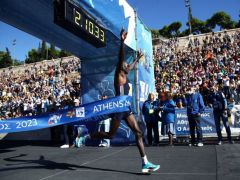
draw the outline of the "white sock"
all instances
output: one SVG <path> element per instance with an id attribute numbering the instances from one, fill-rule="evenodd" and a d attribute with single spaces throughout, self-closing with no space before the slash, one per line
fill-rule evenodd
<path id="1" fill-rule="evenodd" d="M 142 164 L 147 164 L 148 162 L 148 161 L 146 154 L 143 158 L 142 156 Z"/>

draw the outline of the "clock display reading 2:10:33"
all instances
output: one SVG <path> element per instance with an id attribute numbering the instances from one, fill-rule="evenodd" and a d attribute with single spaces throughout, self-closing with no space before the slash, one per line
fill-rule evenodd
<path id="1" fill-rule="evenodd" d="M 75 4 L 73 1 L 69 0 L 57 0 L 55 1 L 54 2 L 54 23 L 77 36 L 85 41 L 98 48 L 107 46 L 106 45 L 106 37 L 107 32 L 105 28 L 98 22 L 95 20 L 98 18 L 95 18 L 78 4 Z"/>
<path id="2" fill-rule="evenodd" d="M 83 29 L 94 36 L 99 39 L 103 42 L 105 42 L 105 34 L 103 30 L 97 25 L 92 21 L 89 19 L 83 16 L 81 12 L 74 8 L 73 11 L 74 22 L 75 24 Z"/>

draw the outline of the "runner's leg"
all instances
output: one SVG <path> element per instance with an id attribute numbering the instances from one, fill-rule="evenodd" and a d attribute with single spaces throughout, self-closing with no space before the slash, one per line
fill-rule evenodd
<path id="1" fill-rule="evenodd" d="M 146 154 L 145 153 L 143 139 L 143 135 L 141 130 L 140 129 L 139 125 L 137 123 L 133 114 L 131 114 L 126 118 L 126 122 L 133 132 L 134 132 L 136 139 L 137 146 L 139 150 L 141 157 L 144 157 Z"/>

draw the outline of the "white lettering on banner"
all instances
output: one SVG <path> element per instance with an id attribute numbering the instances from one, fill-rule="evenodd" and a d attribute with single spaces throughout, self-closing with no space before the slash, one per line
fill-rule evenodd
<path id="1" fill-rule="evenodd" d="M 99 112 L 98 108 L 96 107 L 98 106 L 94 106 L 94 113 L 97 112 Z"/>
<path id="2" fill-rule="evenodd" d="M 178 120 L 177 123 L 178 124 L 184 125 L 188 125 L 188 120 Z"/>
<path id="3" fill-rule="evenodd" d="M 119 101 L 119 107 L 123 107 L 124 105 L 122 101 Z"/>
<path id="4" fill-rule="evenodd" d="M 103 110 L 108 109 L 109 109 L 109 104 L 111 103 L 109 103 L 101 105 L 104 106 L 102 108 Z"/>
<path id="5" fill-rule="evenodd" d="M 189 127 L 187 126 L 182 126 L 184 127 L 180 126 L 178 128 L 177 126 L 177 131 L 189 131 Z M 211 126 L 205 126 L 200 128 L 202 128 L 202 131 L 213 131 L 213 127 Z"/>
<path id="6" fill-rule="evenodd" d="M 183 113 L 185 114 L 181 113 L 178 113 L 176 114 L 177 118 L 187 118 L 188 117 L 187 114 Z M 201 117 L 210 117 L 210 113 L 203 113 L 202 112 Z"/>
<path id="7" fill-rule="evenodd" d="M 27 128 L 35 126 L 39 125 L 38 124 L 37 119 L 30 119 L 32 120 L 20 121 L 16 122 L 16 129 Z"/>
<path id="8" fill-rule="evenodd" d="M 113 102 L 113 107 L 118 107 L 118 103 L 117 102 Z"/>
<path id="9" fill-rule="evenodd" d="M 177 118 L 187 118 L 188 117 L 187 114 L 177 113 Z M 201 117 L 210 117 L 210 113 L 203 113 L 202 112 Z"/>
<path id="10" fill-rule="evenodd" d="M 106 110 L 110 110 L 112 109 L 126 107 L 131 105 L 131 102 L 126 100 L 127 101 L 120 100 L 116 102 L 110 102 L 103 104 L 101 104 L 94 106 L 93 113 L 95 113 Z"/>
<path id="11" fill-rule="evenodd" d="M 182 131 L 189 131 L 189 127 L 188 126 L 184 126 L 184 127 L 179 126 L 178 128 L 177 126 L 177 131 L 181 132 Z"/>
<path id="12" fill-rule="evenodd" d="M 206 127 L 201 127 L 203 131 L 213 131 L 213 130 L 212 126 L 204 126 Z"/>
<path id="13" fill-rule="evenodd" d="M 131 102 L 129 101 L 125 101 L 125 106 L 131 106 Z"/>
<path id="14" fill-rule="evenodd" d="M 112 109 L 113 107 L 113 102 L 109 103 L 109 108 Z"/>
<path id="15" fill-rule="evenodd" d="M 10 130 L 11 128 L 10 129 L 9 124 L 3 123 L 5 124 L 0 124 L 0 130 Z"/>
<path id="16" fill-rule="evenodd" d="M 178 117 L 176 118 L 187 118 L 188 117 L 187 114 L 179 113 L 178 112 L 176 116 Z"/>
<path id="17" fill-rule="evenodd" d="M 85 117 L 85 108 L 83 107 L 78 107 L 80 108 L 76 108 L 76 117 Z"/>
<path id="18" fill-rule="evenodd" d="M 189 127 L 183 127 L 183 129 L 181 130 L 185 131 L 189 131 Z"/>
<path id="19" fill-rule="evenodd" d="M 210 113 L 203 113 L 202 112 L 201 117 L 210 117 Z"/>

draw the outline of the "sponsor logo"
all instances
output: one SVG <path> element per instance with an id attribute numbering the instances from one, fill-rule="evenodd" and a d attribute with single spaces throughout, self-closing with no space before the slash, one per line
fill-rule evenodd
<path id="1" fill-rule="evenodd" d="M 85 117 L 85 108 L 83 107 L 78 107 L 80 108 L 76 108 L 76 117 Z"/>
<path id="2" fill-rule="evenodd" d="M 59 123 L 61 119 L 62 115 L 63 114 L 55 114 L 51 115 L 51 116 L 48 121 L 48 125 L 51 125 Z"/>
<path id="3" fill-rule="evenodd" d="M 75 115 L 75 111 L 73 110 L 69 111 L 68 111 L 66 115 L 67 117 L 71 118 Z"/>

